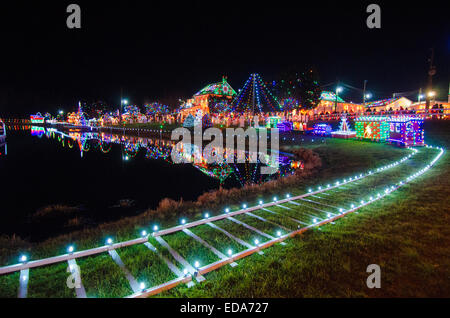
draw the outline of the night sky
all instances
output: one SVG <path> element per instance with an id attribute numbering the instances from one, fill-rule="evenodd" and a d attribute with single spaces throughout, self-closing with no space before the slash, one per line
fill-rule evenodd
<path id="1" fill-rule="evenodd" d="M 54 113 L 59 109 L 73 111 L 78 100 L 94 101 L 101 100 L 117 105 L 120 100 L 121 89 L 131 103 L 141 104 L 159 99 L 189 98 L 206 84 L 219 81 L 224 74 L 236 90 L 242 86 L 251 72 L 258 72 L 266 80 L 273 80 L 283 68 L 310 65 L 318 69 L 321 85 L 337 81 L 362 89 L 363 80 L 368 80 L 367 90 L 373 93 L 375 99 L 389 97 L 395 92 L 413 91 L 426 86 L 429 49 L 434 46 L 437 71 L 434 81 L 440 99 L 447 99 L 449 76 L 450 26 L 446 1 L 426 1 L 421 4 L 411 1 L 177 1 L 73 1 L 23 3 L 10 6 L 2 5 L 0 16 L 0 30 L 2 45 L 0 80 L 0 116 L 26 116 L 37 111 Z M 369 30 L 366 25 L 366 6 L 371 3 L 379 3 L 382 11 L 382 30 Z M 71 3 L 80 4 L 82 12 L 82 30 L 71 30 L 66 27 L 66 6 Z M 343 92 L 343 99 L 360 102 L 360 93 L 347 89 Z"/>

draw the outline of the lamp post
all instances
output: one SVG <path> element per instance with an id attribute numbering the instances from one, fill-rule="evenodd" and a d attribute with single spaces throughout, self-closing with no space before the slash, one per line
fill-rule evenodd
<path id="1" fill-rule="evenodd" d="M 364 101 L 363 103 L 365 109 L 366 104 L 366 100 L 368 100 L 372 98 L 372 94 L 368 93 L 364 95 Z"/>
<path id="2" fill-rule="evenodd" d="M 127 105 L 128 104 L 128 100 L 126 99 L 121 99 L 121 104 L 119 117 L 121 124 L 122 122 L 122 117 L 123 111 L 123 107 Z"/>
<path id="3" fill-rule="evenodd" d="M 333 112 L 337 113 L 337 108 L 338 98 L 338 94 L 343 91 L 342 87 L 337 87 L 336 90 L 335 107 L 335 111 Z"/>

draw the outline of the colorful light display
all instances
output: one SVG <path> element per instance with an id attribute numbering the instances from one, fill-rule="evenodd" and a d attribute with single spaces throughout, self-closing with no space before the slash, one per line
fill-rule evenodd
<path id="1" fill-rule="evenodd" d="M 266 86 L 259 75 L 255 73 L 256 74 L 251 74 L 249 78 L 244 85 L 238 96 L 233 100 L 233 110 L 240 113 L 249 112 L 255 113 L 256 112 L 277 112 L 282 110 L 280 105 L 277 100 Z"/>
<path id="2" fill-rule="evenodd" d="M 273 116 L 268 118 L 266 124 L 266 128 L 277 128 L 278 124 L 280 124 L 282 121 L 281 117 L 275 116 Z"/>
<path id="3" fill-rule="evenodd" d="M 285 132 L 292 131 L 293 129 L 293 124 L 290 122 L 282 122 L 277 124 L 277 128 L 278 128 L 280 132 Z"/>
<path id="4" fill-rule="evenodd" d="M 293 124 L 293 130 L 298 131 L 306 131 L 307 127 L 307 124 L 305 123 L 300 122 L 296 121 L 294 121 Z"/>
<path id="5" fill-rule="evenodd" d="M 399 116 L 391 119 L 389 123 L 390 127 L 390 136 L 388 140 L 390 143 L 394 143 L 400 146 L 424 146 L 424 135 L 423 124 L 424 120 L 420 118 L 403 116 Z"/>
<path id="6" fill-rule="evenodd" d="M 336 138 L 351 138 L 356 137 L 356 131 L 351 131 L 349 125 L 348 121 L 346 116 L 342 116 L 341 119 L 340 127 L 338 131 L 331 132 L 332 136 Z"/>
<path id="7" fill-rule="evenodd" d="M 327 136 L 331 134 L 332 130 L 331 126 L 329 124 L 321 123 L 319 124 L 315 124 L 313 128 L 313 134 L 321 136 Z"/>
<path id="8" fill-rule="evenodd" d="M 374 141 L 388 141 L 390 128 L 388 121 L 390 119 L 387 117 L 363 116 L 365 117 L 359 117 L 355 120 L 356 138 L 363 139 L 368 139 Z"/>
<path id="9" fill-rule="evenodd" d="M 148 104 L 144 105 L 145 113 L 148 115 L 153 115 L 151 116 L 158 115 L 165 115 L 170 113 L 170 108 L 166 105 L 161 104 L 157 102 L 155 102 Z"/>
<path id="10" fill-rule="evenodd" d="M 30 119 L 32 124 L 43 124 L 45 120 L 45 118 L 39 113 L 38 113 L 34 115 L 30 115 Z"/>

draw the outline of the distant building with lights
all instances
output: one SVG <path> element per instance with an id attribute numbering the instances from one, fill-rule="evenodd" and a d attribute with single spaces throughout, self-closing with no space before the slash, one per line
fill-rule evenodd
<path id="1" fill-rule="evenodd" d="M 230 103 L 237 94 L 234 90 L 228 83 L 225 77 L 223 77 L 222 81 L 217 83 L 210 84 L 206 86 L 198 92 L 182 106 L 181 112 L 184 118 L 189 114 L 196 115 L 200 109 L 204 114 L 212 112 L 213 113 L 221 110 L 215 109 L 215 106 L 220 103 Z"/>
<path id="2" fill-rule="evenodd" d="M 319 105 L 311 111 L 311 115 L 330 114 L 334 113 L 335 111 L 339 113 L 345 112 L 352 113 L 357 113 L 365 111 L 363 105 L 344 101 L 340 96 L 336 96 L 335 92 L 328 91 L 324 91 L 321 93 Z M 337 106 L 335 110 L 336 102 L 337 100 Z"/>
<path id="3" fill-rule="evenodd" d="M 374 112 L 387 111 L 411 110 L 410 109 L 411 104 L 412 106 L 412 101 L 405 97 L 393 97 L 395 98 L 384 99 L 376 101 L 369 103 L 366 105 L 366 109 L 369 109 Z"/>

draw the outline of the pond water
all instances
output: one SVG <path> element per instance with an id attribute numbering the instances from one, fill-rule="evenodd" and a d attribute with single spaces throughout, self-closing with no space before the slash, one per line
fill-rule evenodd
<path id="1" fill-rule="evenodd" d="M 2 234 L 15 234 L 33 241 L 38 240 L 84 226 L 90 226 L 124 217 L 138 214 L 149 208 L 155 208 L 163 198 L 193 200 L 206 191 L 223 187 L 238 187 L 248 182 L 263 182 L 271 178 L 279 177 L 280 173 L 267 178 L 257 174 L 259 164 L 250 164 L 211 166 L 204 164 L 173 164 L 170 155 L 174 142 L 156 138 L 137 137 L 105 133 L 65 132 L 51 128 L 23 126 L 8 128 L 7 145 L 0 145 L 1 199 L 0 211 L 2 216 L 0 230 Z M 56 215 L 48 216 L 42 208 L 54 204 L 66 206 L 71 208 Z M 282 156 L 284 166 L 281 170 L 281 176 L 293 172 L 289 159 Z"/>

